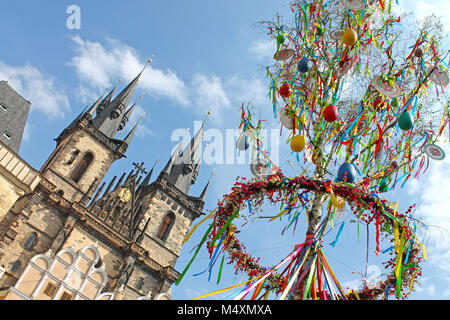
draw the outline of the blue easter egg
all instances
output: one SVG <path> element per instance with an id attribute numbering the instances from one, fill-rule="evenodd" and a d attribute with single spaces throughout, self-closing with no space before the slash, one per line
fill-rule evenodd
<path id="1" fill-rule="evenodd" d="M 250 144 L 249 143 L 249 139 L 247 135 L 246 135 L 239 140 L 238 139 L 237 145 L 237 149 L 244 151 L 248 149 Z"/>
<path id="2" fill-rule="evenodd" d="M 354 166 L 350 163 L 346 163 L 342 164 L 338 171 L 337 180 L 339 181 L 343 181 L 344 179 L 345 176 L 346 178 L 346 182 L 351 183 L 353 183 L 356 179 L 356 172 Z"/>
<path id="3" fill-rule="evenodd" d="M 303 58 L 299 61 L 298 65 L 298 69 L 300 72 L 305 73 L 309 71 L 311 67 L 310 64 L 310 60 L 307 58 Z"/>

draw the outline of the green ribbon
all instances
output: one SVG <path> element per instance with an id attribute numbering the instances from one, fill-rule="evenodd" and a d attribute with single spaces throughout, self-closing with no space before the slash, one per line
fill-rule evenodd
<path id="1" fill-rule="evenodd" d="M 206 232 L 203 237 L 194 254 L 192 258 L 179 277 L 175 283 L 175 285 L 179 285 L 179 284 L 187 271 L 190 267 L 195 258 L 200 250 L 203 244 L 206 240 L 208 236 L 214 225 L 214 222 L 211 224 Z"/>
<path id="2" fill-rule="evenodd" d="M 221 262 L 221 263 L 218 275 L 217 284 L 219 284 L 221 278 L 222 272 L 224 261 L 225 255 L 223 255 Z"/>
<path id="3" fill-rule="evenodd" d="M 234 219 L 237 215 L 239 212 L 239 207 L 235 212 L 229 219 L 226 223 L 219 231 L 215 236 L 208 247 L 212 248 L 214 244 L 217 240 L 222 234 L 229 226 Z"/>

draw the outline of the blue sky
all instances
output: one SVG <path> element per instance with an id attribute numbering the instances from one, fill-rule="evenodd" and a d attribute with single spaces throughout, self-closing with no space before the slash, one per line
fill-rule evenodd
<path id="1" fill-rule="evenodd" d="M 226 129 L 236 129 L 239 124 L 239 108 L 242 102 L 251 102 L 260 109 L 268 129 L 279 130 L 279 124 L 273 120 L 264 71 L 260 69 L 261 65 L 271 63 L 274 47 L 266 38 L 264 29 L 255 25 L 258 21 L 272 19 L 275 13 L 289 18 L 289 1 L 250 0 L 242 1 L 195 0 L 143 1 L 24 1 L 9 2 L 0 12 L 0 29 L 3 49 L 0 54 L 0 78 L 5 79 L 32 104 L 20 155 L 38 170 L 56 146 L 53 140 L 87 104 L 91 104 L 107 89 L 122 79 L 121 87 L 138 74 L 146 60 L 154 55 L 152 64 L 144 74 L 133 102 L 143 95 L 131 124 L 145 113 L 142 124 L 127 153 L 127 157 L 113 165 L 106 179 L 130 170 L 132 162 L 144 161 L 149 168 L 158 159 L 157 170 L 161 170 L 176 143 L 170 140 L 175 129 L 183 128 L 194 130 L 194 121 L 202 121 L 210 109 L 212 114 L 206 126 L 212 136 L 215 129 L 224 134 Z M 449 203 L 443 190 L 450 190 L 450 185 L 443 177 L 450 176 L 450 162 L 444 161 L 439 163 L 433 161 L 426 177 L 388 195 L 392 199 L 408 205 L 416 202 L 423 219 L 430 224 L 450 228 Z M 450 269 L 449 236 L 433 226 L 425 236 L 429 260 L 423 264 L 424 274 L 421 286 L 410 297 L 416 299 L 448 299 L 450 295 L 450 278 L 446 275 Z M 263 262 L 269 265 L 275 264 L 292 251 L 293 246 L 304 240 L 304 230 L 299 226 L 293 236 L 291 231 L 284 236 L 279 236 L 284 224 L 253 221 L 244 227 L 240 237 L 247 245 L 249 251 L 262 257 Z M 355 272 L 365 272 L 365 230 L 361 228 L 358 240 L 356 224 L 350 224 L 348 214 L 342 219 L 347 223 L 337 247 L 333 248 L 326 245 L 325 252 L 341 282 L 350 286 L 361 279 Z M 216 286 L 217 268 L 209 283 L 206 275 L 196 277 L 192 275 L 205 269 L 209 261 L 204 249 L 180 285 L 173 288 L 174 299 L 188 299 L 238 283 L 241 279 L 227 264 L 221 283 Z M 191 195 L 199 195 L 214 168 L 216 170 L 205 208 L 211 211 L 222 196 L 228 193 L 237 176 L 251 177 L 248 165 L 204 163 L 197 182 L 191 190 Z M 421 18 L 425 11 L 448 15 L 450 11 L 450 1 L 414 1 L 414 7 L 402 0 L 399 5 Z M 182 251 L 176 268 L 181 272 L 191 256 L 191 251 L 205 231 L 205 226 L 200 227 Z M 68 15 L 65 9 L 74 4 L 81 8 L 81 30 L 69 30 L 66 25 Z M 279 155 L 280 164 L 288 174 L 293 173 L 285 161 L 289 159 L 298 170 L 295 158 L 282 143 Z M 376 274 L 382 258 L 371 257 L 369 277 Z M 333 241 L 337 231 L 336 227 L 325 239 L 325 243 Z M 450 31 L 450 25 L 445 25 L 446 31 Z"/>

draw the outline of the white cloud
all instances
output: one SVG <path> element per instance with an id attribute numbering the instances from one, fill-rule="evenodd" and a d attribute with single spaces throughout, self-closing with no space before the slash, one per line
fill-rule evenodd
<path id="1" fill-rule="evenodd" d="M 251 43 L 249 47 L 249 51 L 251 55 L 253 55 L 254 60 L 261 62 L 261 61 L 266 59 L 268 58 L 272 58 L 276 50 L 276 45 L 274 40 L 272 39 L 264 39 L 262 40 L 256 40 Z"/>
<path id="2" fill-rule="evenodd" d="M 102 90 L 121 79 L 125 81 L 129 81 L 135 77 L 142 70 L 145 59 L 141 59 L 137 50 L 117 40 L 108 39 L 106 45 L 96 42 L 85 40 L 78 36 L 73 36 L 73 40 L 76 46 L 75 48 L 76 54 L 71 60 L 68 65 L 74 68 L 79 78 L 83 83 L 80 87 L 80 93 L 85 94 L 92 94 L 92 87 L 97 90 Z M 182 105 L 187 105 L 189 101 L 185 84 L 174 72 L 169 69 L 163 70 L 155 69 L 150 64 L 142 76 L 139 85 L 147 94 L 157 97 L 163 96 L 174 100 Z M 93 99 L 90 95 L 88 98 Z"/>
<path id="3" fill-rule="evenodd" d="M 267 89 L 265 85 L 260 79 L 236 75 L 225 80 L 215 75 L 197 73 L 193 75 L 190 81 L 186 83 L 178 77 L 174 71 L 168 69 L 164 70 L 154 69 L 151 64 L 142 75 L 139 86 L 144 92 L 157 98 L 164 97 L 174 100 L 181 108 L 190 110 L 197 115 L 204 117 L 208 111 L 212 112 L 211 120 L 217 123 L 222 123 L 227 110 L 237 109 L 241 104 L 251 102 L 259 107 L 270 100 L 266 99 Z M 99 93 L 112 86 L 121 78 L 126 83 L 135 77 L 142 68 L 142 60 L 136 49 L 116 40 L 109 39 L 102 43 L 85 40 L 78 36 L 72 38 L 75 45 L 75 56 L 68 62 L 69 66 L 73 67 L 80 81 L 79 92 L 83 102 L 89 104 L 98 98 Z M 250 51 L 260 57 L 267 57 L 272 55 L 274 46 L 271 42 L 260 41 L 254 43 Z M 151 130 L 141 124 L 138 134 L 151 134 Z M 238 111 L 235 116 L 239 116 Z"/>
<path id="4" fill-rule="evenodd" d="M 250 79 L 248 78 L 244 78 L 240 75 L 236 75 L 227 80 L 227 86 L 228 90 L 233 92 L 233 102 L 238 104 L 243 102 L 245 103 L 252 103 L 255 107 L 262 108 L 262 105 L 270 105 L 271 103 L 267 96 L 268 90 L 266 84 L 264 84 L 262 80 L 257 78 Z"/>
<path id="5" fill-rule="evenodd" d="M 213 118 L 220 121 L 219 118 L 220 113 L 227 109 L 231 108 L 231 104 L 223 87 L 221 78 L 214 76 L 209 76 L 201 74 L 196 74 L 193 78 L 192 85 L 195 103 L 198 107 L 196 109 L 199 114 L 206 114 L 209 110 L 215 115 Z"/>
<path id="6" fill-rule="evenodd" d="M 434 13 L 439 17 L 442 17 L 442 21 L 444 22 L 444 31 L 450 31 L 450 25 L 445 21 L 449 21 L 450 17 L 450 2 L 446 1 L 436 0 L 415 0 L 412 8 L 415 15 L 419 20 L 421 20 L 430 15 Z"/>
<path id="7" fill-rule="evenodd" d="M 414 183 L 413 191 L 409 193 L 414 197 L 418 207 L 418 212 L 422 221 L 429 227 L 426 228 L 422 227 L 421 232 L 425 232 L 423 241 L 426 246 L 428 260 L 423 266 L 427 265 L 436 271 L 431 271 L 433 275 L 433 281 L 438 279 L 442 282 L 449 282 L 439 275 L 441 274 L 450 272 L 450 236 L 449 232 L 450 228 L 450 199 L 447 194 L 450 190 L 450 181 L 448 178 L 450 175 L 450 148 L 448 142 L 446 143 L 436 143 L 445 150 L 447 157 L 442 161 L 436 161 L 430 160 L 430 165 L 428 171 L 420 177 L 418 183 Z M 434 294 L 435 292 L 433 284 L 430 284 L 424 292 L 428 294 Z M 434 285 L 438 284 L 437 281 Z"/>
<path id="8" fill-rule="evenodd" d="M 11 66 L 1 61 L 0 62 L 0 78 L 8 81 L 12 88 L 32 103 L 31 110 L 38 110 L 46 114 L 51 118 L 63 118 L 65 113 L 70 111 L 70 104 L 67 95 L 61 89 L 57 88 L 56 81 L 53 77 L 44 73 L 32 65 L 27 64 L 23 66 Z"/>

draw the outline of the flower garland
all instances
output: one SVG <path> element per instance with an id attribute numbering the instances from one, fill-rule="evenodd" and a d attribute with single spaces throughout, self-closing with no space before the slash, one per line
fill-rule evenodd
<path id="1" fill-rule="evenodd" d="M 343 182 L 319 181 L 302 176 L 288 178 L 280 172 L 258 181 L 242 179 L 238 178 L 232 189 L 232 193 L 225 196 L 223 200 L 219 202 L 213 216 L 213 222 L 205 235 L 208 239 L 207 246 L 211 256 L 210 271 L 220 252 L 227 252 L 229 257 L 229 263 L 234 265 L 236 272 L 245 272 L 251 279 L 260 277 L 270 269 L 259 264 L 260 259 L 253 256 L 246 251 L 246 247 L 235 237 L 240 232 L 232 222 L 239 216 L 240 208 L 247 203 L 252 214 L 256 213 L 266 199 L 272 203 L 283 202 L 287 207 L 279 214 L 271 219 L 277 218 L 289 213 L 296 208 L 308 206 L 309 201 L 307 194 L 311 193 L 329 195 L 333 202 L 333 197 L 345 200 L 351 207 L 352 213 L 362 222 L 368 224 L 375 222 L 377 233 L 377 256 L 378 250 L 379 235 L 392 238 L 390 240 L 394 245 L 390 248 L 392 257 L 384 264 L 386 268 L 392 268 L 392 272 L 387 277 L 385 281 L 380 281 L 374 286 L 370 287 L 363 285 L 359 291 L 340 295 L 344 299 L 376 299 L 384 294 L 386 298 L 390 295 L 395 294 L 397 298 L 405 297 L 410 293 L 417 278 L 422 273 L 419 263 L 423 260 L 419 253 L 422 245 L 418 243 L 408 215 L 411 211 L 412 207 L 404 214 L 396 213 L 386 200 L 379 198 L 377 194 L 369 190 L 367 182 L 352 184 Z M 288 279 L 284 274 L 272 273 L 265 282 L 266 290 L 279 294 L 286 286 Z M 321 247 L 320 243 L 315 239 L 314 246 Z M 219 274 L 220 276 L 223 263 L 223 257 Z M 188 265 L 182 275 L 187 271 Z"/>

